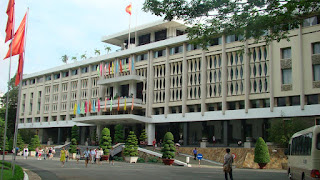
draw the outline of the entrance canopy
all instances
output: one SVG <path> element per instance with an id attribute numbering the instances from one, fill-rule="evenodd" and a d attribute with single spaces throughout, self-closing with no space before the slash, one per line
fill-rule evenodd
<path id="1" fill-rule="evenodd" d="M 151 118 L 147 118 L 147 117 L 130 114 L 123 114 L 119 115 L 102 115 L 98 116 L 80 117 L 71 119 L 75 122 L 98 125 L 106 125 L 119 124 L 123 124 L 145 123 L 149 123 L 151 122 Z"/>

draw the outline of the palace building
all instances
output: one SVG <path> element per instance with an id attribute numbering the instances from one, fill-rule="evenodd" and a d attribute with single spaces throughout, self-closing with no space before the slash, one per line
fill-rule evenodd
<path id="1" fill-rule="evenodd" d="M 188 39 L 185 33 L 187 26 L 175 21 L 166 22 L 160 21 L 137 27 L 135 31 L 130 33 L 130 40 L 128 44 L 128 30 L 111 35 L 102 37 L 100 41 L 120 47 L 118 51 L 111 53 L 56 67 L 24 76 L 20 105 L 19 124 L 19 129 L 29 128 L 36 129 L 42 143 L 46 143 L 49 139 L 56 144 L 61 144 L 71 136 L 71 127 L 75 125 L 80 127 L 81 144 L 95 141 L 104 127 L 108 127 L 113 135 L 115 125 L 122 124 L 126 134 L 133 129 L 138 137 L 142 129 L 146 129 L 149 146 L 155 137 L 158 142 L 168 130 L 174 134 L 175 141 L 188 145 L 198 145 L 202 137 L 208 137 L 210 143 L 215 135 L 216 143 L 225 146 L 231 146 L 240 140 L 244 142 L 247 136 L 255 139 L 259 137 L 268 138 L 267 130 L 273 120 L 279 119 L 286 120 L 297 118 L 307 122 L 319 122 L 320 115 L 320 17 L 314 17 L 306 20 L 300 28 L 291 30 L 289 35 L 290 41 L 284 40 L 267 44 L 263 41 L 257 43 L 252 39 L 242 41 L 240 37 L 233 35 L 219 37 L 205 50 L 188 43 Z"/>

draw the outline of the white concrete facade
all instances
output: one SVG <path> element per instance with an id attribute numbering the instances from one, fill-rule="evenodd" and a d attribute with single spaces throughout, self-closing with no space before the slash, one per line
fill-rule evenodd
<path id="1" fill-rule="evenodd" d="M 70 127 L 76 124 L 80 126 L 90 126 L 97 125 L 101 126 L 119 123 L 126 124 L 142 123 L 147 129 L 148 134 L 148 144 L 150 144 L 158 131 L 157 126 L 161 126 L 167 123 L 181 123 L 181 128 L 190 133 L 180 133 L 179 137 L 194 133 L 195 140 L 187 141 L 197 141 L 203 132 L 203 128 L 209 124 L 213 125 L 213 134 L 219 139 L 226 139 L 229 131 L 220 129 L 230 126 L 234 139 L 243 139 L 244 134 L 236 130 L 250 123 L 257 127 L 252 130 L 253 134 L 262 135 L 258 127 L 263 125 L 263 119 L 294 117 L 305 117 L 318 118 L 320 114 L 320 83 L 319 79 L 320 53 L 317 49 L 320 44 L 320 24 L 292 30 L 289 35 L 290 41 L 271 42 L 268 46 L 265 42 L 254 43 L 254 40 L 240 41 L 234 36 L 224 36 L 206 50 L 189 45 L 186 34 L 178 35 L 187 28 L 182 23 L 173 22 L 158 22 L 137 28 L 137 32 L 132 32 L 131 36 L 135 41 L 127 50 L 124 44 L 127 39 L 127 32 L 121 32 L 114 35 L 103 37 L 101 41 L 122 47 L 121 51 L 84 60 L 24 76 L 20 114 L 19 128 L 35 128 Z M 88 103 L 95 104 L 96 112 L 74 113 L 75 103 L 81 106 Z M 184 123 L 195 123 L 198 122 L 207 122 L 203 125 L 195 124 L 191 127 Z M 97 67 L 102 68 L 102 74 L 96 71 Z M 98 100 L 100 100 L 100 111 L 98 112 Z M 120 61 L 123 68 L 120 72 Z M 129 62 L 133 68 L 129 69 Z"/>

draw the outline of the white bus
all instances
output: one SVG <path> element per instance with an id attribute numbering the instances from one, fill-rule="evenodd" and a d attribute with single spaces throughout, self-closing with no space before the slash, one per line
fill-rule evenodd
<path id="1" fill-rule="evenodd" d="M 317 125 L 298 132 L 293 135 L 289 142 L 288 166 L 288 175 L 289 179 L 300 180 L 312 180 L 316 179 L 320 180 L 320 125 Z"/>

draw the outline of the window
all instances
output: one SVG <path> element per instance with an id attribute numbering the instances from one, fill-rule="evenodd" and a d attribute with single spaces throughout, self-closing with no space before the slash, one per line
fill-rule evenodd
<path id="1" fill-rule="evenodd" d="M 145 60 L 149 59 L 148 58 L 148 54 L 146 53 L 147 54 L 142 54 L 137 56 L 137 62 Z"/>
<path id="2" fill-rule="evenodd" d="M 296 137 L 292 139 L 291 150 L 291 155 L 311 155 L 312 139 L 313 133 L 309 133 Z M 317 144 L 319 144 L 318 142 Z"/>
<path id="3" fill-rule="evenodd" d="M 56 80 L 60 78 L 60 73 L 56 74 L 54 74 L 54 80 Z"/>
<path id="4" fill-rule="evenodd" d="M 228 110 L 235 110 L 236 109 L 236 105 L 235 102 L 228 102 Z"/>
<path id="5" fill-rule="evenodd" d="M 51 75 L 47 75 L 49 76 L 46 76 L 46 81 L 50 81 L 51 79 Z"/>
<path id="6" fill-rule="evenodd" d="M 154 54 L 154 58 L 158 58 L 164 56 L 166 56 L 166 50 L 164 49 L 165 50 L 155 51 Z"/>
<path id="7" fill-rule="evenodd" d="M 62 73 L 62 77 L 65 78 L 63 77 L 68 77 L 69 75 L 69 71 L 66 71 Z"/>
<path id="8" fill-rule="evenodd" d="M 291 48 L 284 48 L 282 49 L 281 50 L 282 55 L 281 53 L 282 60 L 283 59 L 291 59 Z"/>
<path id="9" fill-rule="evenodd" d="M 43 81 L 43 77 L 39 77 L 37 80 L 37 83 L 42 83 Z"/>
<path id="10" fill-rule="evenodd" d="M 290 98 L 290 104 L 291 106 L 295 106 L 300 105 L 300 96 L 293 96 L 291 97 Z"/>
<path id="11" fill-rule="evenodd" d="M 320 64 L 316 64 L 314 65 L 313 66 L 313 81 L 320 81 Z"/>
<path id="12" fill-rule="evenodd" d="M 307 95 L 307 104 L 310 105 L 314 104 L 318 104 L 318 95 L 316 94 L 314 95 Z"/>
<path id="13" fill-rule="evenodd" d="M 90 66 L 92 67 L 91 70 L 92 71 L 94 72 L 95 70 L 96 72 L 99 65 L 97 64 L 95 65 Z"/>
<path id="14" fill-rule="evenodd" d="M 150 34 L 146 34 L 146 35 L 139 36 L 139 46 L 142 45 L 150 43 Z"/>
<path id="15" fill-rule="evenodd" d="M 187 47 L 187 51 L 190 51 L 195 50 L 200 48 L 197 44 L 196 46 L 192 44 L 188 44 Z"/>
<path id="16" fill-rule="evenodd" d="M 244 38 L 242 36 L 230 35 L 228 36 L 226 36 L 226 43 L 229 43 L 241 40 Z"/>
<path id="17" fill-rule="evenodd" d="M 313 54 L 320 54 L 320 42 L 316 42 L 318 43 L 313 43 L 312 46 L 313 50 Z"/>
<path id="18" fill-rule="evenodd" d="M 170 49 L 170 55 L 177 54 L 178 53 L 182 53 L 183 51 L 183 46 L 176 46 L 178 47 L 174 47 Z"/>
<path id="19" fill-rule="evenodd" d="M 25 86 L 27 85 L 27 81 L 23 81 L 22 85 Z"/>
<path id="20" fill-rule="evenodd" d="M 167 30 L 165 29 L 157 32 L 155 32 L 155 41 L 165 40 L 167 37 Z"/>
<path id="21" fill-rule="evenodd" d="M 71 72 L 72 75 L 77 75 L 78 74 L 78 70 L 76 69 L 72 70 L 72 74 Z"/>
<path id="22" fill-rule="evenodd" d="M 320 23 L 320 16 L 316 16 L 308 18 L 303 21 L 303 27 L 306 27 L 315 25 Z"/>
<path id="23" fill-rule="evenodd" d="M 31 79 L 30 81 L 30 85 L 31 85 L 35 84 L 36 80 L 37 79 Z"/>
<path id="24" fill-rule="evenodd" d="M 282 72 L 282 84 L 292 84 L 292 69 L 283 69 L 281 70 Z"/>
<path id="25" fill-rule="evenodd" d="M 251 100 L 251 108 L 260 108 L 260 100 Z"/>
<path id="26" fill-rule="evenodd" d="M 81 69 L 81 73 L 87 73 L 88 71 L 88 67 L 84 67 Z"/>
<path id="27" fill-rule="evenodd" d="M 286 106 L 286 98 L 284 97 L 281 97 L 277 98 L 277 105 L 278 107 L 285 106 Z"/>
<path id="28" fill-rule="evenodd" d="M 179 36 L 185 34 L 185 31 L 180 30 L 176 30 L 176 36 Z"/>
<path id="29" fill-rule="evenodd" d="M 219 38 L 215 38 L 210 41 L 210 46 L 213 46 L 222 44 L 222 39 L 220 36 Z"/>

